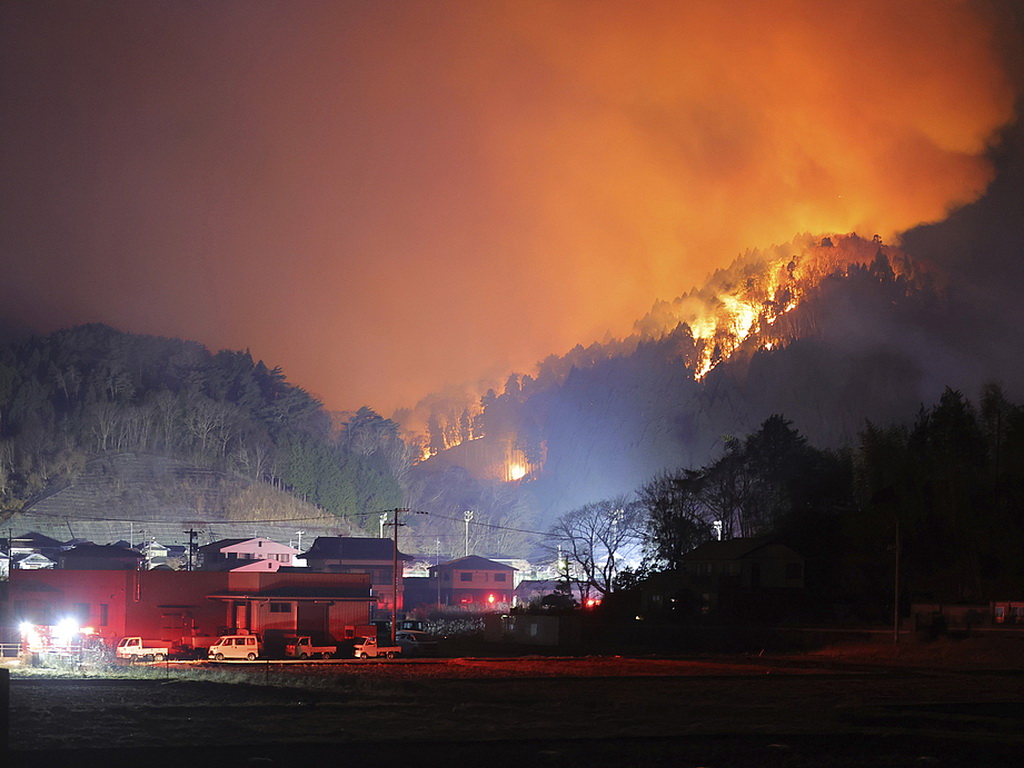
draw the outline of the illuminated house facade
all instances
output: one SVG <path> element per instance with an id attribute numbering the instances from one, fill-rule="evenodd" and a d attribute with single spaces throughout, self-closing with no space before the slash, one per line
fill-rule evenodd
<path id="1" fill-rule="evenodd" d="M 434 566 L 429 569 L 430 577 L 439 579 L 438 590 L 441 604 L 470 606 L 484 608 L 491 606 L 510 606 L 513 594 L 515 568 L 480 556 L 471 555 Z"/>
<path id="2" fill-rule="evenodd" d="M 232 570 L 241 566 L 250 566 L 249 570 L 276 570 L 281 567 L 291 567 L 296 556 L 300 554 L 299 550 L 266 538 L 258 537 L 249 539 L 222 539 L 198 548 L 198 567 L 203 570 Z M 259 565 L 251 567 L 252 561 L 262 561 Z"/>
<path id="3" fill-rule="evenodd" d="M 90 627 L 111 645 L 125 635 L 137 635 L 179 646 L 202 647 L 221 634 L 247 631 L 259 634 L 300 632 L 343 639 L 354 636 L 369 624 L 370 581 L 366 574 L 353 574 L 288 572 L 266 573 L 201 571 L 139 570 L 68 571 L 58 570 L 12 571 L 3 612 L 3 625 L 8 634 L 24 622 L 51 627 L 71 617 L 82 627 Z"/>

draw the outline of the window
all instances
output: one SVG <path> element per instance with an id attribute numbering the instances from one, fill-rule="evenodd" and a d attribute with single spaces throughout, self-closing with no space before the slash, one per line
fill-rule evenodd
<path id="1" fill-rule="evenodd" d="M 285 602 L 270 602 L 270 613 L 291 613 L 291 603 Z"/>
<path id="2" fill-rule="evenodd" d="M 460 581 L 465 582 L 471 582 L 473 579 L 473 572 L 460 572 L 459 577 L 460 575 Z"/>
<path id="3" fill-rule="evenodd" d="M 109 622 L 109 608 L 108 604 L 99 604 L 99 625 L 103 627 L 108 626 Z"/>
<path id="4" fill-rule="evenodd" d="M 505 582 L 507 574 L 502 572 L 503 573 L 494 573 L 493 576 L 495 582 Z"/>
<path id="5" fill-rule="evenodd" d="M 74 607 L 74 615 L 80 624 L 84 624 L 89 621 L 90 611 L 90 603 L 76 603 Z"/>

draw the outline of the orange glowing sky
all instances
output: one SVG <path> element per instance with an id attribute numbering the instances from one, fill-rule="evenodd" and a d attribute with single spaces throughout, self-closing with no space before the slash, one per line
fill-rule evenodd
<path id="1" fill-rule="evenodd" d="M 709 2 L 456 1 L 328 2 L 51 2 L 12 0 L 0 8 L 0 169 L 0 317 L 42 331 L 95 320 L 129 331 L 195 339 L 213 348 L 247 349 L 338 410 L 368 405 L 385 414 L 451 382 L 530 369 L 539 358 L 611 334 L 624 335 L 655 301 L 679 295 L 746 249 L 787 241 L 801 231 L 894 235 L 980 196 L 993 176 L 984 154 L 997 129 L 1014 120 L 1014 88 L 994 40 L 1005 22 L 987 3 L 936 0 Z"/>

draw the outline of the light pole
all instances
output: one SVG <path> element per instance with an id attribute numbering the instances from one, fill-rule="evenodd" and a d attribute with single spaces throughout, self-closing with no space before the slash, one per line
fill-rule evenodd
<path id="1" fill-rule="evenodd" d="M 441 601 L 440 578 L 439 564 L 440 538 L 435 538 L 435 578 L 437 590 L 437 601 L 438 609 L 440 609 Z"/>
<path id="2" fill-rule="evenodd" d="M 468 558 L 469 552 L 469 523 L 473 518 L 474 512 L 470 510 L 464 511 L 465 533 L 465 554 Z"/>

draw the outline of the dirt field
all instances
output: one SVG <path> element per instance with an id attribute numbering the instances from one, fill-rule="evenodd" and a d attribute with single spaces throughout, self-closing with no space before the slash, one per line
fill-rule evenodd
<path id="1" fill-rule="evenodd" d="M 15 765 L 193 766 L 278 765 L 427 765 L 546 766 L 661 765 L 684 766 L 1019 766 L 1024 748 L 1024 639 L 993 649 L 990 644 L 931 645 L 914 649 L 862 648 L 797 656 L 746 656 L 675 659 L 631 658 L 570 658 L 458 659 L 289 665 L 171 666 L 149 669 L 150 679 L 49 679 L 15 676 L 11 686 L 11 756 Z"/>

